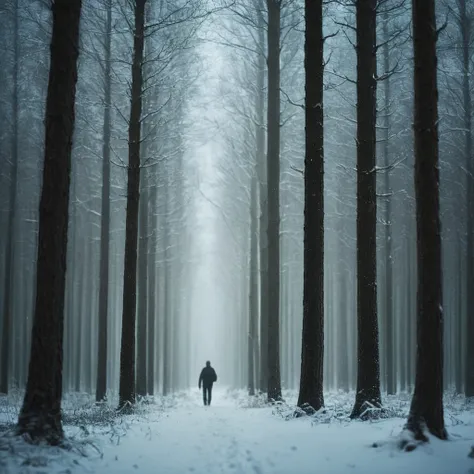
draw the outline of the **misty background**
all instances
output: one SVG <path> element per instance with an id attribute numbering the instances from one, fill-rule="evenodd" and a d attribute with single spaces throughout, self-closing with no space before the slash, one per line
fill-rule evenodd
<path id="1" fill-rule="evenodd" d="M 204 361 L 211 360 L 222 384 L 236 389 L 248 386 L 248 346 L 251 276 L 257 274 L 259 316 L 262 312 L 262 255 L 259 251 L 255 267 L 251 266 L 251 236 L 264 233 L 261 195 L 264 179 L 256 155 L 259 128 L 264 134 L 266 110 L 258 110 L 259 97 L 266 97 L 265 40 L 257 12 L 263 7 L 258 0 L 242 0 L 225 9 L 212 2 L 190 1 L 194 9 L 188 19 L 163 26 L 169 1 L 148 1 L 146 16 L 150 28 L 145 40 L 138 262 L 137 343 L 137 394 L 167 393 L 195 386 Z M 133 15 L 130 1 L 83 0 L 72 166 L 68 241 L 63 384 L 66 391 L 95 392 L 97 376 L 104 134 L 110 134 L 110 215 L 108 277 L 107 391 L 112 395 L 118 390 L 125 232 L 127 140 L 130 97 Z M 46 1 L 4 0 L 0 6 L 0 299 L 2 303 L 2 392 L 26 386 L 34 302 L 39 197 L 41 190 L 45 102 L 47 88 L 51 16 Z M 393 11 L 378 18 L 377 83 L 378 163 L 377 279 L 382 391 L 409 391 L 414 385 L 416 336 L 416 235 L 413 167 L 413 59 L 410 10 L 405 2 L 393 1 Z M 357 373 L 356 288 L 356 93 L 355 10 L 346 2 L 332 2 L 325 6 L 325 158 L 325 390 L 355 390 Z M 466 331 L 468 312 L 468 249 L 472 244 L 472 198 L 468 194 L 468 178 L 474 156 L 466 144 L 467 124 L 472 124 L 474 6 L 460 0 L 438 0 L 438 21 L 443 27 L 438 43 L 439 118 L 445 336 L 445 387 L 463 393 L 468 353 Z M 283 388 L 297 389 L 300 375 L 303 290 L 304 46 L 303 1 L 282 1 L 281 37 L 280 266 L 280 362 Z M 104 128 L 104 108 L 107 83 L 104 49 L 110 41 L 110 128 Z M 262 371 L 256 356 L 255 382 L 261 388 Z M 111 12 L 111 31 L 107 33 L 107 6 Z M 264 329 L 259 322 L 257 352 Z M 252 193 L 252 178 L 260 183 Z"/>

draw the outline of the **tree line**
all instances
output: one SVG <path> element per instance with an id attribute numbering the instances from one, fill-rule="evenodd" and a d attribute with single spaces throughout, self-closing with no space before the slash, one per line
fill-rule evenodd
<path id="1" fill-rule="evenodd" d="M 438 144 L 438 126 L 461 152 L 467 167 L 472 164 L 470 102 L 472 85 L 466 74 L 472 66 L 472 40 L 466 34 L 473 20 L 472 10 L 463 2 L 438 2 L 438 9 L 449 18 L 444 25 L 437 25 L 433 4 L 384 1 L 305 2 L 304 83 L 298 81 L 298 68 L 291 66 L 295 43 L 301 47 L 296 31 L 301 25 L 301 3 L 249 1 L 233 8 L 237 26 L 217 42 L 232 49 L 240 61 L 235 67 L 235 86 L 246 95 L 248 108 L 233 104 L 232 117 L 239 125 L 228 133 L 230 142 L 240 144 L 237 154 L 231 146 L 229 166 L 246 170 L 236 184 L 250 186 L 250 231 L 241 237 L 250 240 L 248 323 L 248 383 L 250 394 L 257 388 L 267 393 L 270 401 L 282 399 L 279 361 L 286 365 L 284 379 L 294 376 L 295 362 L 279 356 L 276 344 L 294 354 L 301 348 L 301 362 L 298 405 L 313 412 L 324 406 L 323 388 L 349 388 L 353 378 L 356 398 L 351 417 L 366 418 L 382 409 L 382 388 L 390 395 L 402 390 L 415 390 L 407 428 L 424 441 L 424 426 L 441 439 L 446 437 L 442 413 L 442 390 L 454 386 L 457 392 L 472 396 L 469 382 L 472 310 L 468 298 L 470 258 L 466 259 L 466 273 L 460 265 L 443 272 L 451 258 L 451 233 L 468 237 L 471 173 L 450 169 L 452 149 L 444 141 Z M 281 207 L 282 182 L 292 171 L 305 185 L 291 191 L 289 205 L 304 209 L 303 231 L 289 236 L 296 242 L 285 246 L 286 234 L 269 222 L 273 207 L 280 210 L 274 222 L 289 218 L 288 205 Z M 304 275 L 285 278 L 289 268 L 280 266 L 278 292 L 266 290 L 277 256 L 269 257 L 275 238 L 283 248 L 279 255 L 284 263 L 292 260 L 291 248 L 302 247 L 298 239 L 304 240 L 304 253 L 297 256 L 304 265 Z M 438 57 L 462 67 L 445 73 L 450 76 L 449 98 L 456 96 L 456 109 L 469 111 L 462 116 L 445 115 L 446 95 L 440 106 L 445 123 L 438 121 Z M 354 128 L 356 166 L 344 163 L 343 172 L 336 173 L 333 163 L 325 161 L 325 144 L 329 144 L 331 161 L 347 143 L 335 143 L 333 136 L 345 136 L 344 125 Z M 355 88 L 354 118 L 348 117 L 341 126 L 334 121 L 335 94 L 348 86 Z M 329 68 L 342 42 L 331 43 L 342 31 L 356 59 L 354 78 L 339 64 Z M 333 199 L 333 178 L 344 188 L 348 172 L 356 173 L 355 200 L 345 190 Z M 466 191 L 458 195 L 448 179 L 440 183 L 438 147 L 449 164 L 447 174 Z M 301 343 L 286 334 L 293 325 L 295 308 L 303 313 Z M 334 265 L 334 254 L 348 258 L 346 247 L 354 248 L 355 272 L 345 260 Z M 293 137 L 305 129 L 305 163 L 296 162 L 302 140 Z M 355 217 L 354 234 L 340 214 L 344 206 Z M 443 205 L 454 205 L 453 191 L 458 199 L 455 219 L 443 212 Z M 259 129 L 266 130 L 266 153 L 259 155 Z M 279 103 L 293 107 L 292 113 L 273 106 L 275 90 Z M 415 148 L 408 147 L 412 130 L 407 120 L 413 116 Z M 463 255 L 470 244 L 463 239 L 455 250 Z M 394 230 L 402 223 L 402 241 L 394 241 Z M 441 220 L 445 222 L 443 246 L 447 254 L 441 255 Z M 280 29 L 280 42 L 274 42 L 272 27 Z M 446 287 L 452 296 L 445 303 L 441 294 Z M 270 177 L 272 167 L 281 166 L 285 170 Z M 406 86 L 411 81 L 414 96 L 406 96 Z M 344 251 L 334 247 L 329 239 L 339 241 Z M 329 112 L 323 105 L 326 96 L 331 99 Z M 395 189 L 407 197 L 401 205 Z M 304 94 L 304 102 L 294 100 L 294 94 Z M 278 338 L 277 324 L 283 325 L 284 333 Z M 410 36 L 410 21 L 419 28 Z M 302 297 L 302 306 L 287 304 Z M 275 113 L 279 132 L 273 132 Z M 449 364 L 444 363 L 443 352 L 446 348 Z M 256 149 L 257 161 L 248 162 Z M 277 154 L 273 139 L 281 144 Z M 268 188 L 281 194 L 269 196 Z M 346 51 L 339 56 L 349 62 Z M 260 223 L 256 218 L 256 210 L 260 208 Z M 404 254 L 396 248 L 406 244 Z M 346 294 L 354 284 L 355 294 Z M 286 233 L 294 229 L 294 224 L 285 228 Z M 413 51 L 414 61 L 405 57 Z M 232 197 L 238 188 L 230 188 Z M 447 331 L 443 325 L 447 314 Z"/>
<path id="2" fill-rule="evenodd" d="M 382 407 L 380 360 L 385 371 L 382 383 L 389 394 L 397 391 L 398 372 L 395 306 L 394 287 L 402 299 L 416 301 L 415 311 L 404 320 L 403 333 L 415 335 L 404 370 L 414 372 L 414 392 L 407 427 L 417 440 L 426 440 L 425 427 L 437 437 L 446 438 L 443 417 L 443 346 L 445 342 L 443 288 L 439 160 L 438 127 L 438 56 L 460 62 L 462 75 L 454 76 L 443 70 L 443 79 L 460 85 L 463 115 L 448 114 L 450 138 L 465 156 L 466 241 L 452 215 L 445 219 L 461 246 L 447 247 L 459 282 L 449 303 L 462 309 L 449 325 L 451 342 L 459 342 L 452 351 L 455 383 L 468 396 L 472 396 L 472 296 L 468 286 L 472 272 L 472 117 L 470 71 L 472 66 L 472 10 L 464 0 L 440 4 L 455 20 L 443 27 L 451 36 L 436 49 L 439 34 L 433 1 L 396 2 L 391 0 L 340 1 L 329 7 L 321 1 L 298 2 L 287 0 L 251 0 L 223 8 L 238 26 L 223 42 L 236 51 L 245 51 L 245 59 L 237 63 L 243 77 L 240 85 L 249 100 L 234 113 L 241 116 L 238 157 L 242 180 L 248 183 L 247 209 L 236 209 L 248 225 L 239 237 L 240 281 L 243 327 L 248 337 L 240 337 L 238 350 L 246 355 L 246 364 L 238 357 L 235 370 L 251 394 L 262 390 L 271 403 L 282 399 L 281 361 L 288 377 L 299 362 L 287 347 L 296 348 L 296 340 L 280 343 L 295 331 L 290 315 L 299 308 L 303 314 L 298 405 L 308 411 L 324 407 L 324 378 L 339 372 L 356 376 L 356 396 L 352 418 L 362 418 Z M 182 159 L 183 136 L 168 122 L 174 113 L 181 121 L 186 107 L 175 94 L 159 95 L 178 76 L 190 77 L 188 49 L 198 24 L 209 16 L 209 6 L 199 2 L 151 5 L 147 0 L 138 0 L 114 10 L 111 0 L 94 4 L 83 32 L 102 27 L 100 38 L 84 47 L 85 35 L 79 36 L 82 1 L 56 1 L 52 7 L 51 57 L 45 114 L 44 155 L 37 243 L 36 282 L 22 309 L 34 312 L 25 396 L 17 431 L 54 444 L 62 441 L 61 409 L 63 352 L 74 369 L 76 389 L 93 387 L 92 370 L 81 376 L 84 365 L 93 366 L 92 346 L 98 349 L 95 389 L 98 402 L 105 399 L 110 380 L 109 318 L 112 164 L 126 173 L 126 202 L 122 284 L 114 290 L 122 293 L 119 380 L 119 408 L 132 408 L 137 395 L 152 394 L 158 383 L 164 394 L 187 385 L 186 375 L 174 380 L 172 370 L 187 351 L 182 314 L 189 310 L 179 297 L 180 281 L 185 282 L 186 242 L 193 234 L 182 227 L 186 196 Z M 71 162 L 72 145 L 91 155 L 90 132 L 72 135 L 82 112 L 76 102 L 76 83 L 81 70 L 80 53 L 95 62 L 103 80 L 101 174 L 101 197 L 86 196 L 100 204 L 99 247 L 93 252 L 80 233 L 67 234 L 70 212 L 81 214 L 80 205 L 70 207 L 77 161 Z M 326 130 L 335 122 L 323 105 L 327 92 L 354 85 L 356 89 L 355 117 L 344 121 L 355 129 L 356 165 L 355 236 L 345 229 L 344 219 L 330 219 L 340 234 L 337 251 L 327 245 L 326 145 L 337 151 Z M 8 392 L 13 318 L 10 311 L 21 292 L 13 287 L 15 236 L 20 235 L 16 221 L 18 191 L 20 15 L 19 0 L 14 0 L 11 108 L 11 157 L 7 228 L 1 239 L 5 247 L 2 328 L 2 392 Z M 397 130 L 392 94 L 401 59 L 394 56 L 406 37 L 413 42 L 413 104 L 399 114 L 406 119 L 413 109 L 414 141 L 413 160 L 392 161 L 396 154 L 390 150 L 391 134 Z M 416 245 L 407 244 L 407 285 L 394 284 L 393 197 L 390 172 L 406 162 L 413 164 L 415 199 L 412 218 L 405 221 L 407 239 L 416 235 Z M 333 322 L 325 313 L 350 315 L 349 292 L 334 284 L 339 276 L 327 271 L 325 249 L 348 256 L 345 240 L 355 240 L 355 266 L 341 262 L 344 283 L 355 282 L 356 335 L 341 327 L 330 333 L 358 352 L 327 369 L 325 331 Z M 293 277 L 297 273 L 286 256 L 297 243 L 283 240 L 284 219 L 297 209 L 294 196 L 303 187 L 303 241 L 301 297 Z M 356 78 L 331 69 L 325 46 L 343 31 L 356 56 Z M 128 105 L 112 101 L 111 84 L 128 67 Z M 377 259 L 377 208 L 383 199 L 384 259 Z M 299 77 L 292 61 L 302 51 L 296 39 L 304 19 L 304 75 Z M 304 102 L 296 103 L 289 94 L 291 78 L 304 83 Z M 133 42 L 119 51 L 133 54 L 118 58 L 112 46 L 124 41 L 122 30 L 133 31 Z M 98 275 L 97 301 L 86 301 L 92 282 L 85 271 L 93 267 Z M 344 9 L 329 32 L 324 30 L 330 8 Z M 304 163 L 286 167 L 285 156 L 304 152 Z M 120 131 L 111 129 L 112 112 L 124 119 Z M 383 271 L 383 301 L 377 293 L 378 265 Z M 173 165 L 164 170 L 156 159 L 173 155 Z M 414 35 L 410 39 L 403 21 L 411 14 Z M 343 166 L 337 184 L 344 196 L 344 172 L 351 167 Z M 99 340 L 84 350 L 81 342 L 92 335 Z M 163 251 L 157 267 L 146 256 Z M 98 319 L 82 317 L 97 305 Z M 69 267 L 71 255 L 83 262 Z M 293 173 L 288 178 L 282 171 L 282 164 Z M 87 226 L 88 214 L 82 212 L 81 221 Z M 382 84 L 384 102 L 376 95 Z M 163 214 L 155 209 L 160 196 Z M 171 241 L 178 242 L 178 250 L 171 251 Z M 126 149 L 119 145 L 125 131 Z M 304 141 L 293 138 L 295 128 Z M 155 319 L 158 306 L 164 317 Z M 157 350 L 161 366 L 155 367 Z M 410 148 L 397 153 L 410 155 Z M 70 342 L 63 350 L 63 338 Z"/>

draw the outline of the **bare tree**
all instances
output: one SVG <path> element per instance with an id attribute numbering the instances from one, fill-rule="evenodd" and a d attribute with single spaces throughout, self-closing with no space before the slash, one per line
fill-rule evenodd
<path id="1" fill-rule="evenodd" d="M 256 118 L 257 171 L 259 184 L 259 209 L 260 213 L 259 222 L 260 280 L 260 335 L 259 388 L 262 392 L 267 392 L 268 380 L 268 299 L 262 296 L 268 294 L 268 248 L 266 231 L 268 224 L 268 189 L 267 166 L 265 152 L 265 74 L 266 70 L 265 45 L 265 28 L 263 12 L 263 5 L 260 0 L 256 10 L 257 16 L 257 70 L 256 91 L 257 95 Z"/>
<path id="2" fill-rule="evenodd" d="M 111 52 L 112 30 L 112 0 L 106 0 L 106 18 L 104 70 L 104 108 L 103 131 L 103 145 L 102 184 L 101 217 L 100 260 L 99 293 L 99 313 L 97 375 L 96 392 L 96 400 L 101 401 L 106 397 L 107 383 L 107 356 L 108 334 L 108 319 L 109 265 L 110 227 L 110 165 L 111 119 Z"/>
<path id="3" fill-rule="evenodd" d="M 299 407 L 308 404 L 315 410 L 319 410 L 324 404 L 323 389 L 324 326 L 324 141 L 323 104 L 324 48 L 323 25 L 323 0 L 305 0 L 305 68 L 306 74 L 305 127 L 306 148 L 304 178 L 305 182 L 304 267 L 303 323 L 300 391 L 298 401 Z"/>
<path id="4" fill-rule="evenodd" d="M 56 444 L 61 443 L 63 436 L 61 417 L 63 337 L 67 236 L 72 137 L 74 128 L 79 28 L 82 0 L 57 0 L 52 4 L 53 22 L 50 69 L 46 110 L 43 185 L 40 206 L 40 215 L 37 268 L 36 299 L 29 370 L 26 391 L 18 422 L 17 433 L 28 434 L 32 440 Z"/>
<path id="5" fill-rule="evenodd" d="M 417 344 L 415 388 L 412 400 L 406 428 L 417 441 L 428 441 L 426 430 L 441 439 L 447 438 L 444 422 L 443 405 L 443 313 L 441 251 L 441 230 L 439 210 L 438 110 L 437 71 L 435 0 L 412 0 L 414 60 L 414 84 L 415 96 L 414 119 L 415 147 L 415 188 L 416 194 L 418 279 L 417 296 Z M 407 449 L 413 449 L 413 445 L 405 440 L 401 445 Z"/>
<path id="6" fill-rule="evenodd" d="M 137 259 L 138 227 L 140 184 L 140 161 L 141 127 L 143 68 L 143 61 L 145 30 L 145 7 L 147 0 L 134 0 L 134 30 L 131 92 L 131 101 L 128 140 L 129 153 L 127 195 L 126 224 L 125 255 L 122 327 L 122 338 L 120 356 L 120 374 L 119 407 L 135 403 L 135 342 L 137 286 Z"/>
<path id="7" fill-rule="evenodd" d="M 268 31 L 267 35 L 268 47 L 268 55 L 267 59 L 268 69 L 267 150 L 267 169 L 268 221 L 267 228 L 268 250 L 268 292 L 265 296 L 268 300 L 268 401 L 281 399 L 280 360 L 279 340 L 280 336 L 279 324 L 280 312 L 280 238 L 279 234 L 280 224 L 280 90 L 280 56 L 281 0 L 267 0 L 268 18 Z"/>
<path id="8" fill-rule="evenodd" d="M 376 176 L 375 172 L 376 136 L 376 18 L 377 0 L 356 0 L 357 70 L 357 295 L 358 345 L 358 368 L 356 398 L 351 418 L 359 417 L 371 406 L 381 406 L 379 362 L 378 322 L 377 317 L 376 244 Z"/>

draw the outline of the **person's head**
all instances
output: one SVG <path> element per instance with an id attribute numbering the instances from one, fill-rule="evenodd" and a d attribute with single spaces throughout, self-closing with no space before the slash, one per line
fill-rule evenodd
<path id="1" fill-rule="evenodd" d="M 206 367 L 210 367 L 211 365 L 210 361 L 206 361 Z"/>

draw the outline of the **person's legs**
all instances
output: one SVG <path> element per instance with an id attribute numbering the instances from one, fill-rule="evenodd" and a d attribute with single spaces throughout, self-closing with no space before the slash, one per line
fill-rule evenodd
<path id="1" fill-rule="evenodd" d="M 209 405 L 210 403 L 210 395 L 209 386 L 205 385 L 204 384 L 203 391 L 204 395 L 205 405 Z"/>
<path id="2" fill-rule="evenodd" d="M 212 386 L 211 384 L 208 388 L 208 405 L 212 404 L 211 403 L 212 391 Z"/>
<path id="3" fill-rule="evenodd" d="M 207 399 L 206 394 L 207 396 L 206 391 L 206 386 L 203 386 L 203 399 L 204 405 L 207 405 Z"/>

